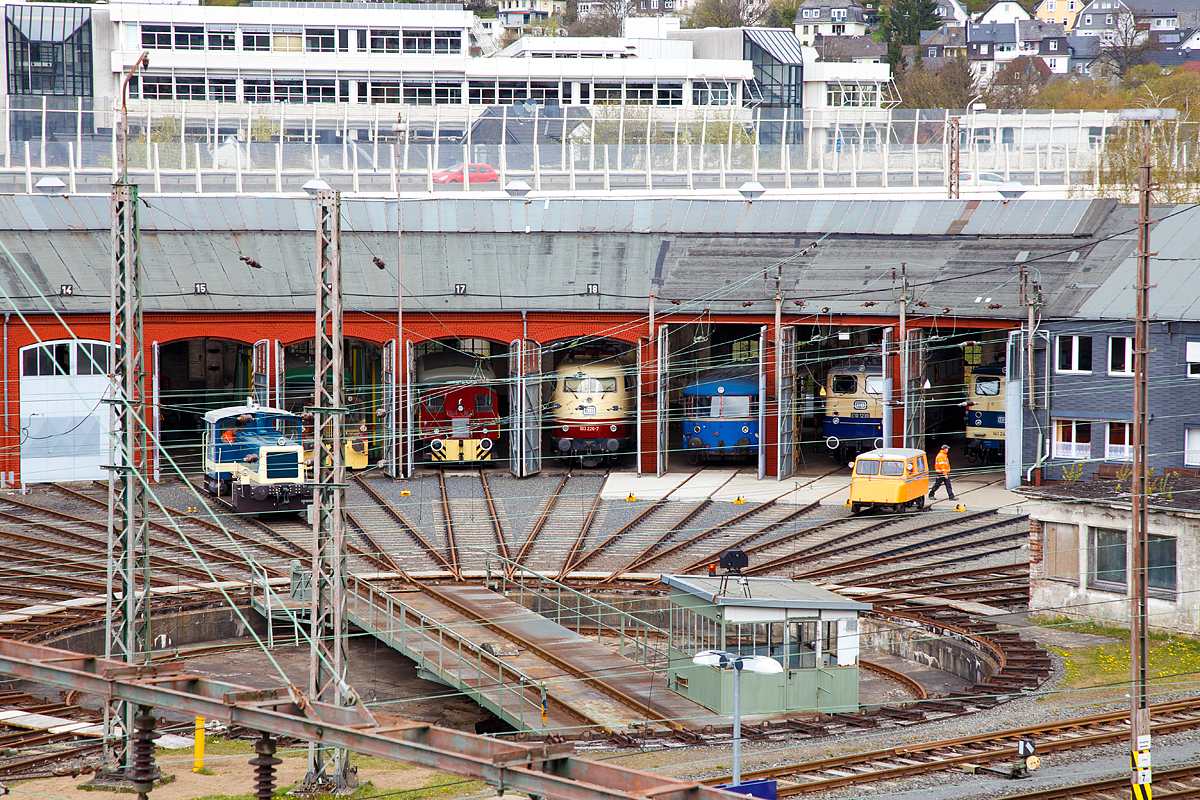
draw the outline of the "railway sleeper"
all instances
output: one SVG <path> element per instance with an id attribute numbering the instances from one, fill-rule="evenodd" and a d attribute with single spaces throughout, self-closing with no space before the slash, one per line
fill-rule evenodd
<path id="1" fill-rule="evenodd" d="M 853 727 L 866 728 L 878 727 L 878 719 L 860 714 L 855 714 L 839 712 L 835 712 L 830 716 L 833 721 L 844 723 Z"/>
<path id="2" fill-rule="evenodd" d="M 805 734 L 816 737 L 829 735 L 827 727 L 823 725 L 815 723 L 799 720 L 790 719 L 785 722 L 786 727 L 791 731 Z"/>
<path id="3" fill-rule="evenodd" d="M 878 710 L 879 715 L 891 718 L 909 721 L 919 721 L 925 718 L 924 712 L 919 709 L 896 706 L 881 706 Z"/>

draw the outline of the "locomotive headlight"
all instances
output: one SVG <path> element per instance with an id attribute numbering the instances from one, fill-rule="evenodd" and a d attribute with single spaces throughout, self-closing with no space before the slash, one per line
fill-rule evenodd
<path id="1" fill-rule="evenodd" d="M 242 468 L 241 473 L 242 476 L 248 476 L 248 472 L 249 472 L 247 468 Z"/>
<path id="2" fill-rule="evenodd" d="M 614 432 L 614 433 L 618 430 L 618 426 L 614 425 L 610 425 L 610 432 Z"/>
<path id="3" fill-rule="evenodd" d="M 564 425 L 561 429 L 564 432 L 568 432 L 569 430 L 569 426 Z"/>
<path id="4" fill-rule="evenodd" d="M 741 429 L 741 432 L 745 434 L 745 433 L 749 433 L 749 427 L 744 425 Z"/>
<path id="5" fill-rule="evenodd" d="M 365 424 L 361 424 L 359 428 L 360 432 L 364 434 L 368 432 L 368 428 Z"/>
<path id="6" fill-rule="evenodd" d="M 288 443 L 287 442 L 286 438 L 281 436 L 277 440 L 277 444 L 280 446 L 284 446 Z"/>
<path id="7" fill-rule="evenodd" d="M 485 427 L 481 429 L 480 434 L 483 436 L 487 436 L 489 432 L 488 428 Z"/>
<path id="8" fill-rule="evenodd" d="M 699 433 L 700 431 L 700 426 L 698 425 L 694 425 L 693 430 L 694 433 Z"/>

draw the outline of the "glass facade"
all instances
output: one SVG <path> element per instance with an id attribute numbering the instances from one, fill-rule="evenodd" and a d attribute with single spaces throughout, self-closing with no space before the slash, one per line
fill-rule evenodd
<path id="1" fill-rule="evenodd" d="M 792 63 L 778 57 L 753 39 L 747 37 L 744 41 L 744 58 L 752 63 L 755 81 L 761 94 L 761 105 L 768 107 L 783 107 L 798 108 L 802 106 L 802 65 L 798 57 Z"/>
<path id="2" fill-rule="evenodd" d="M 74 6 L 28 6 L 10 5 L 5 8 L 8 73 L 8 93 L 12 95 L 45 95 L 79 97 L 91 97 L 93 90 L 91 12 L 89 8 Z"/>

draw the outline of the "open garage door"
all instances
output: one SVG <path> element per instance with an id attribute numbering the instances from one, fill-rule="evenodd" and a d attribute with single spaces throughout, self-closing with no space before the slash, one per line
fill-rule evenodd
<path id="1" fill-rule="evenodd" d="M 398 415 L 394 417 L 392 423 L 395 427 L 399 462 L 399 476 L 403 478 L 411 478 L 415 468 L 416 409 L 415 370 L 415 349 L 411 340 L 406 340 L 404 346 L 404 354 L 399 371 L 401 380 L 397 394 L 397 400 L 400 406 Z"/>
<path id="2" fill-rule="evenodd" d="M 390 340 L 384 345 L 382 360 L 382 381 L 383 403 L 379 410 L 377 422 L 378 429 L 381 433 L 382 450 L 385 473 L 393 477 L 398 477 L 400 468 L 399 459 L 399 421 L 398 385 L 396 379 L 398 364 L 396 357 L 396 340 Z"/>
<path id="3" fill-rule="evenodd" d="M 161 407 L 160 386 L 160 345 L 155 339 L 151 346 L 151 425 L 152 473 L 152 480 L 157 483 L 161 480 L 161 458 L 163 446 L 162 437 L 162 424 L 163 415 Z"/>
<path id="4" fill-rule="evenodd" d="M 778 413 L 777 424 L 778 457 L 777 464 L 777 480 L 784 480 L 792 477 L 795 472 L 796 450 L 796 329 L 789 326 L 780 329 L 776 350 L 776 393 Z"/>
<path id="5" fill-rule="evenodd" d="M 272 396 L 271 389 L 272 377 L 271 362 L 272 364 L 273 342 L 269 339 L 262 339 L 253 344 L 253 366 L 252 393 L 255 400 L 260 406 L 271 407 Z"/>
<path id="6" fill-rule="evenodd" d="M 540 347 L 534 340 L 518 340 L 510 342 L 509 363 L 509 385 L 510 415 L 512 422 L 510 433 L 510 471 L 515 477 L 522 478 L 541 472 L 541 445 L 542 438 L 541 423 L 542 397 Z"/>
<path id="7" fill-rule="evenodd" d="M 758 405 L 758 480 L 766 479 L 767 469 L 767 434 L 768 372 L 766 360 L 769 350 L 768 329 L 765 325 L 760 328 L 758 351 L 758 374 L 759 382 Z"/>
<path id="8" fill-rule="evenodd" d="M 656 366 L 656 392 L 657 476 L 662 477 L 668 470 L 668 459 L 670 446 L 669 435 L 669 401 L 668 390 L 669 370 L 668 333 L 667 326 L 663 325 L 657 331 Z"/>
<path id="9" fill-rule="evenodd" d="M 924 436 L 925 426 L 924 417 L 925 347 L 924 332 L 920 329 L 906 330 L 901 364 L 902 370 L 904 421 L 904 446 L 924 450 Z"/>

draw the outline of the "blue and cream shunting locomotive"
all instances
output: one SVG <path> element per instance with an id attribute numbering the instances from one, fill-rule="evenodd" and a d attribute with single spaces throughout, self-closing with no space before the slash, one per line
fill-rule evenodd
<path id="1" fill-rule="evenodd" d="M 262 407 L 249 398 L 246 405 L 217 409 L 205 413 L 203 449 L 205 490 L 218 497 L 227 496 L 227 501 L 236 512 L 250 515 L 274 512 L 301 512 L 312 499 L 312 490 L 307 481 L 304 449 L 300 440 L 303 422 L 302 418 L 285 410 Z"/>

